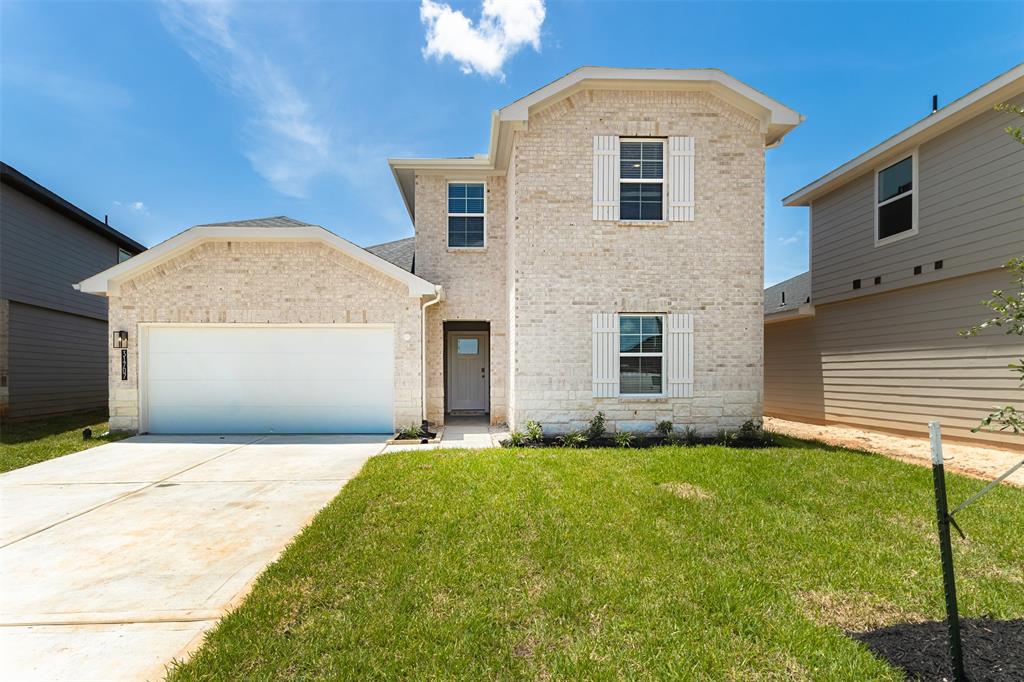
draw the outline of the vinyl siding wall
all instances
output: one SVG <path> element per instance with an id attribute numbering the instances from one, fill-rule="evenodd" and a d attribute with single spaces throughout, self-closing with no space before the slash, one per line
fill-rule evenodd
<path id="1" fill-rule="evenodd" d="M 819 423 L 832 422 L 927 436 L 927 420 L 939 418 L 945 436 L 1007 447 L 1024 447 L 1021 437 L 987 432 L 973 434 L 969 431 L 994 405 L 1023 405 L 1022 392 L 1007 365 L 1024 354 L 1022 339 L 991 330 L 975 338 L 958 337 L 957 331 L 983 319 L 987 310 L 979 302 L 989 297 L 991 290 L 1008 286 L 1008 273 L 997 270 L 834 304 L 816 306 L 816 317 L 765 325 L 765 414 Z"/>
<path id="2" fill-rule="evenodd" d="M 1024 146 L 1015 143 L 1004 131 L 1013 116 L 989 110 L 918 148 L 919 234 L 875 247 L 874 238 L 874 170 L 813 202 L 811 209 L 811 247 L 812 299 L 817 305 L 988 270 L 1002 265 L 1011 255 L 1024 253 Z M 854 292 L 851 282 L 860 278 L 863 288 Z M 883 166 L 906 157 L 902 154 L 878 165 Z M 913 275 L 914 266 L 922 265 L 922 275 Z M 943 268 L 935 270 L 934 261 L 943 260 Z M 1011 100 L 1024 105 L 1024 95 Z M 882 284 L 873 285 L 874 277 L 881 276 Z"/>

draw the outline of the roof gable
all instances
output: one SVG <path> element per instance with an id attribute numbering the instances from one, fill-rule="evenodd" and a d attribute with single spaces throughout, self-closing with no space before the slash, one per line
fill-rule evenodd
<path id="1" fill-rule="evenodd" d="M 407 285 L 410 296 L 436 295 L 440 291 L 439 287 L 319 226 L 298 222 L 284 216 L 227 223 L 194 226 L 157 245 L 145 252 L 78 283 L 74 287 L 83 292 L 104 295 L 116 294 L 120 282 L 138 275 L 205 242 L 215 241 L 316 241 L 324 243 Z"/>

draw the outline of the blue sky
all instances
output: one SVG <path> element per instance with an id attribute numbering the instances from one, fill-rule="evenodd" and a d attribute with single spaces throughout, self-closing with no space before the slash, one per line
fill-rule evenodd
<path id="1" fill-rule="evenodd" d="M 1024 3 L 726 3 L 556 2 L 506 5 L 494 0 L 481 28 L 481 2 L 329 2 L 196 4 L 179 2 L 5 2 L 0 5 L 0 155 L 9 164 L 149 246 L 195 223 L 282 214 L 325 226 L 363 246 L 411 235 L 412 228 L 384 159 L 389 156 L 465 155 L 486 151 L 490 112 L 581 65 L 720 68 L 803 113 L 808 120 L 767 156 L 766 283 L 777 282 L 806 269 L 807 218 L 805 209 L 780 207 L 782 197 L 927 114 L 933 92 L 944 104 L 1024 60 Z"/>

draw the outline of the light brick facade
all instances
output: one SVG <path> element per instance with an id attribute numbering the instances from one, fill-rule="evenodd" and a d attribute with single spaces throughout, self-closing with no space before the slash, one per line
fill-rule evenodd
<path id="1" fill-rule="evenodd" d="M 420 302 L 408 295 L 408 287 L 321 242 L 241 241 L 212 241 L 200 245 L 121 284 L 117 293 L 109 297 L 109 329 L 129 331 L 129 369 L 127 382 L 121 379 L 120 351 L 113 350 L 110 355 L 110 429 L 135 431 L 139 429 L 138 345 L 142 323 L 215 323 L 248 325 L 301 324 L 392 324 L 395 332 L 395 424 L 400 425 L 420 422 Z"/>

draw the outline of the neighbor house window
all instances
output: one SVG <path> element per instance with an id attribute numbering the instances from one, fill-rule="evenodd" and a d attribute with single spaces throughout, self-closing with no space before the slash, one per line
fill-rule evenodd
<path id="1" fill-rule="evenodd" d="M 119 248 L 118 253 L 118 263 L 124 262 L 132 257 L 132 254 L 125 249 Z"/>
<path id="2" fill-rule="evenodd" d="M 485 188 L 483 183 L 462 183 L 450 182 L 448 186 L 448 246 L 455 248 L 479 248 L 485 246 Z"/>
<path id="3" fill-rule="evenodd" d="M 664 175 L 664 141 L 645 139 L 627 139 L 620 140 L 620 198 L 619 207 L 621 220 L 656 221 L 663 221 Z"/>
<path id="4" fill-rule="evenodd" d="M 619 315 L 619 385 L 620 395 L 659 395 L 663 393 L 663 327 L 664 317 L 660 315 Z"/>
<path id="5" fill-rule="evenodd" d="M 916 231 L 916 201 L 914 184 L 916 155 L 912 155 L 876 172 L 876 243 L 901 235 L 908 236 Z"/>

